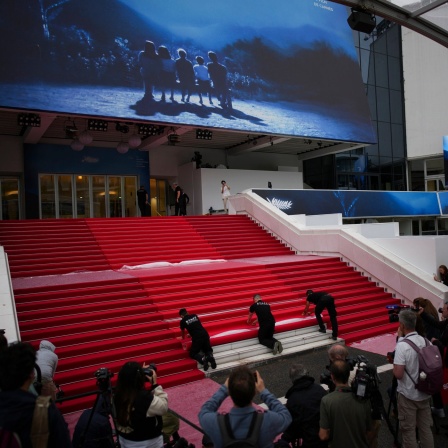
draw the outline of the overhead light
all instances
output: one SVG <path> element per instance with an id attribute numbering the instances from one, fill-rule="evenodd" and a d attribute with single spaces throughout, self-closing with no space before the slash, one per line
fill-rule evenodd
<path id="1" fill-rule="evenodd" d="M 79 134 L 78 139 L 83 145 L 89 145 L 92 143 L 93 139 L 92 135 L 86 130 L 84 130 Z"/>
<path id="2" fill-rule="evenodd" d="M 175 144 L 180 142 L 180 136 L 174 132 L 167 136 L 168 141 L 171 145 L 175 145 Z"/>
<path id="3" fill-rule="evenodd" d="M 74 139 L 71 143 L 70 145 L 73 150 L 76 151 L 80 151 L 84 148 L 84 144 L 78 139 Z"/>
<path id="4" fill-rule="evenodd" d="M 163 134 L 164 130 L 164 126 L 158 126 L 150 124 L 140 124 L 138 127 L 138 134 L 148 136 L 160 135 Z"/>
<path id="5" fill-rule="evenodd" d="M 88 121 L 88 130 L 94 131 L 98 131 L 107 132 L 108 128 L 108 122 L 104 120 L 90 119 Z"/>
<path id="6" fill-rule="evenodd" d="M 132 148 L 136 148 L 137 147 L 141 144 L 142 140 L 140 136 L 136 134 L 132 134 L 129 138 L 128 142 L 130 147 Z"/>
<path id="7" fill-rule="evenodd" d="M 41 123 L 41 118 L 38 114 L 28 113 L 23 113 L 18 115 L 18 124 L 19 126 L 23 126 L 40 127 Z"/>
<path id="8" fill-rule="evenodd" d="M 129 148 L 129 144 L 126 142 L 121 141 L 117 146 L 117 150 L 120 154 L 124 154 L 128 152 Z"/>
<path id="9" fill-rule="evenodd" d="M 197 129 L 196 132 L 196 139 L 200 139 L 211 140 L 212 138 L 212 131 L 200 129 Z"/>

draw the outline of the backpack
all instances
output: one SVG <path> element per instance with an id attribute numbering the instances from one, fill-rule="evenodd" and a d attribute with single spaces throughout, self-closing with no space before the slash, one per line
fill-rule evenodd
<path id="1" fill-rule="evenodd" d="M 256 411 L 253 414 L 252 420 L 246 438 L 240 439 L 236 439 L 231 428 L 229 414 L 218 414 L 218 421 L 222 439 L 222 448 L 254 448 L 258 446 L 258 442 L 260 430 L 262 423 L 264 414 Z"/>
<path id="2" fill-rule="evenodd" d="M 51 397 L 47 396 L 38 396 L 36 399 L 32 422 L 32 424 L 30 436 L 33 448 L 46 448 L 49 436 L 48 413 Z M 0 427 L 0 448 L 21 448 L 22 446 L 20 439 L 16 433 Z"/>
<path id="3" fill-rule="evenodd" d="M 408 339 L 404 339 L 400 342 L 405 342 L 409 345 L 416 351 L 418 356 L 419 374 L 417 382 L 413 379 L 405 369 L 406 373 L 414 384 L 416 389 L 426 394 L 431 395 L 441 390 L 443 383 L 443 369 L 442 358 L 439 350 L 437 346 L 433 345 L 425 338 L 425 347 L 419 348 L 415 343 Z"/>

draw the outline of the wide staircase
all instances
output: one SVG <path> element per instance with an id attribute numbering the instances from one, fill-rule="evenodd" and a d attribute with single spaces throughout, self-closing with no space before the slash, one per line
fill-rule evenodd
<path id="1" fill-rule="evenodd" d="M 315 319 L 301 317 L 305 302 L 305 291 L 310 288 L 331 292 L 336 300 L 341 337 L 350 342 L 393 331 L 397 324 L 389 324 L 386 306 L 398 302 L 393 297 L 336 257 L 298 257 L 245 216 L 213 216 L 209 217 L 174 217 L 166 218 L 66 220 L 0 222 L 0 241 L 9 257 L 20 329 L 22 340 L 37 346 L 41 339 L 49 339 L 56 345 L 59 361 L 56 378 L 68 396 L 83 394 L 96 390 L 94 373 L 103 366 L 116 373 L 127 359 L 156 363 L 161 384 L 168 387 L 203 378 L 205 374 L 187 354 L 180 339 L 178 310 L 183 307 L 198 314 L 211 336 L 218 365 L 225 366 L 266 355 L 269 351 L 256 341 L 257 328 L 247 325 L 246 319 L 253 294 L 258 293 L 270 303 L 277 322 L 277 334 L 285 349 L 282 355 L 330 343 L 329 335 L 318 334 Z M 91 406 L 94 397 L 88 395 L 62 403 L 62 411 L 69 412 Z M 104 276 L 104 271 L 164 261 L 175 266 L 114 272 L 115 276 Z M 205 259 L 217 262 L 178 266 L 179 262 Z"/>

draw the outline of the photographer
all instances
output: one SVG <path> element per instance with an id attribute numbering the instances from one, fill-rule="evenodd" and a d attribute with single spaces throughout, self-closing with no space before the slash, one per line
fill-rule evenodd
<path id="1" fill-rule="evenodd" d="M 350 371 L 347 385 L 353 388 L 357 385 L 356 380 L 359 368 L 363 370 L 369 366 L 367 359 L 361 355 L 356 358 L 349 357 L 348 349 L 343 344 L 333 344 L 328 351 L 329 363 L 326 367 L 327 371 L 321 374 L 320 383 L 328 386 L 330 392 L 335 391 L 335 385 L 332 380 L 331 371 L 332 364 L 337 361 L 346 361 L 350 367 Z M 370 398 L 372 411 L 372 416 L 371 437 L 368 438 L 369 448 L 374 448 L 378 447 L 378 438 L 381 425 L 382 399 L 381 399 L 380 393 L 377 389 L 377 386 L 373 386 L 373 393 Z"/>
<path id="2" fill-rule="evenodd" d="M 348 386 L 348 382 L 350 371 L 350 367 L 347 361 L 337 360 L 330 367 L 331 377 L 336 386 L 335 391 L 323 397 L 321 401 L 320 410 L 320 425 L 319 436 L 321 440 L 331 440 L 331 448 L 368 448 L 369 444 L 370 433 L 372 425 L 370 402 L 357 398 L 352 392 L 352 388 Z"/>
<path id="3" fill-rule="evenodd" d="M 443 360 L 443 364 L 444 368 L 448 368 L 448 301 L 445 301 L 443 308 L 439 309 L 442 315 L 443 321 L 436 321 L 430 313 L 426 312 L 423 308 L 419 308 L 419 313 L 423 321 L 428 325 L 439 330 L 439 338 L 432 338 L 431 342 L 438 347 Z M 445 415 L 442 397 L 440 393 L 433 394 L 433 401 L 434 407 L 431 408 L 432 413 L 444 419 Z"/>
<path id="4" fill-rule="evenodd" d="M 126 362 L 120 370 L 114 396 L 117 418 L 117 427 L 120 444 L 122 448 L 146 447 L 157 448 L 163 448 L 163 441 L 162 430 L 163 426 L 162 417 L 168 410 L 168 400 L 167 395 L 157 383 L 157 375 L 155 369 L 148 369 L 136 362 Z M 149 382 L 152 390 L 146 390 L 144 382 Z"/>
<path id="5" fill-rule="evenodd" d="M 284 432 L 278 445 L 279 447 L 288 446 L 296 446 L 296 441 L 302 440 L 301 445 L 304 448 L 325 448 L 328 446 L 327 442 L 321 441 L 319 437 L 320 404 L 322 399 L 326 394 L 323 388 L 314 382 L 314 378 L 310 376 L 308 370 L 301 364 L 294 364 L 290 367 L 289 376 L 293 384 L 287 392 L 285 396 L 287 400 L 286 406 L 294 420 Z"/>

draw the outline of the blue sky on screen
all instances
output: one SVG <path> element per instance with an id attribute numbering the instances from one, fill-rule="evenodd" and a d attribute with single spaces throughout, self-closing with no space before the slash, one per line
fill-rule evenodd
<path id="1" fill-rule="evenodd" d="M 262 37 L 270 39 L 280 46 L 288 46 L 292 44 L 308 45 L 317 39 L 323 39 L 329 44 L 342 50 L 353 58 L 356 57 L 353 41 L 352 32 L 347 23 L 347 8 L 327 0 L 252 0 L 229 0 L 225 1 L 217 0 L 210 0 L 206 3 L 202 0 L 169 0 L 148 2 L 147 0 L 119 0 L 124 4 L 145 16 L 160 23 L 174 34 L 186 36 L 199 40 L 205 35 L 209 45 L 222 46 L 229 42 L 229 37 L 233 35 L 239 37 L 245 34 L 234 30 L 250 29 L 254 31 L 263 32 Z M 281 27 L 282 33 L 278 32 Z"/>

